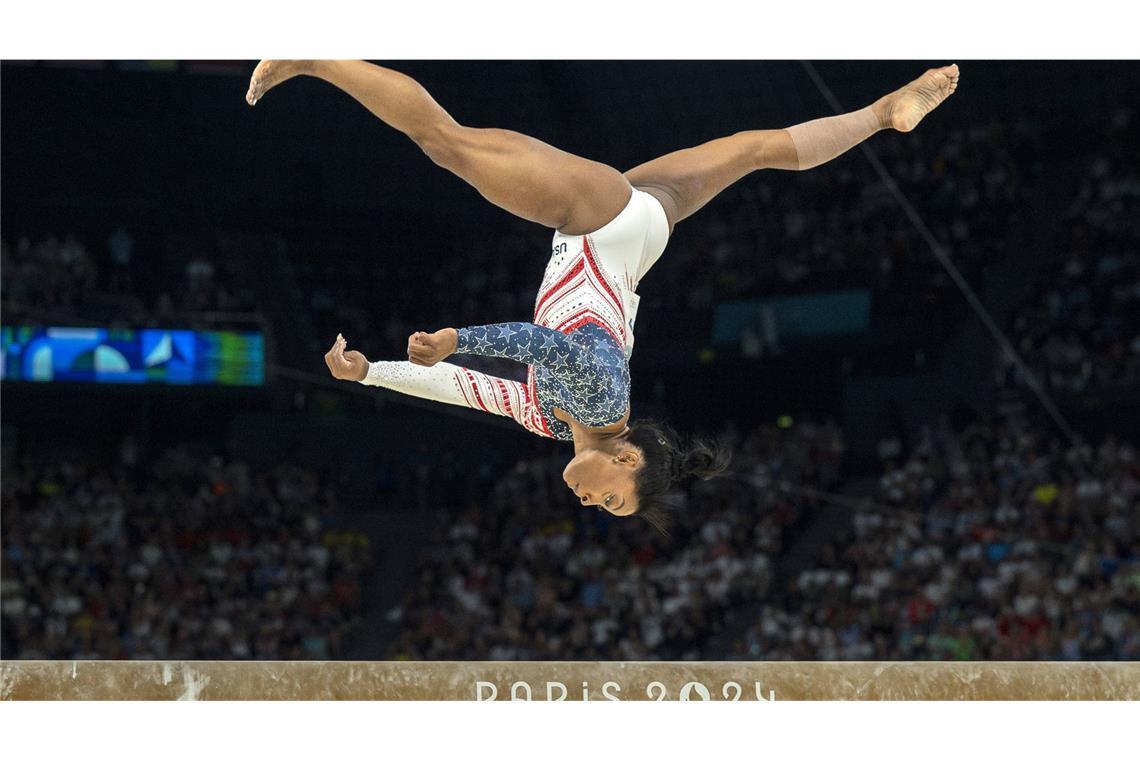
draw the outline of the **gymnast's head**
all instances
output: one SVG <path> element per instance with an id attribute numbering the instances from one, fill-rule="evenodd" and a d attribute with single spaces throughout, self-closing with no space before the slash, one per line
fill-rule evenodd
<path id="1" fill-rule="evenodd" d="M 604 448 L 591 449 L 577 454 L 563 471 L 563 478 L 583 506 L 594 506 L 621 517 L 637 515 L 664 532 L 670 526 L 673 507 L 668 495 L 674 485 L 691 476 L 709 479 L 723 472 L 731 459 L 729 448 L 720 442 L 695 439 L 684 445 L 673 428 L 661 422 L 642 420 L 630 424 L 624 433 L 616 437 Z"/>

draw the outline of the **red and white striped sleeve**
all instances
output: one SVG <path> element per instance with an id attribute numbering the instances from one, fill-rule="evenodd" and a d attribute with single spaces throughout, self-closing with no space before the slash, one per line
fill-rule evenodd
<path id="1" fill-rule="evenodd" d="M 525 384 L 512 380 L 500 378 L 443 361 L 428 368 L 405 361 L 378 361 L 370 363 L 367 376 L 359 382 L 365 385 L 382 387 L 419 398 L 461 406 L 512 418 L 526 429 L 544 437 L 552 437 L 541 424 L 536 424 L 537 410 Z"/>

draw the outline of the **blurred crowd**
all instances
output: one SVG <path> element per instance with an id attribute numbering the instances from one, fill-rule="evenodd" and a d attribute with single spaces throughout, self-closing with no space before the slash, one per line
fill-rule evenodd
<path id="1" fill-rule="evenodd" d="M 63 324 L 73 321 L 121 326 L 207 326 L 200 320 L 203 312 L 241 313 L 255 310 L 254 295 L 248 284 L 249 273 L 242 268 L 246 257 L 234 255 L 239 243 L 231 237 L 219 233 L 207 241 L 198 236 L 163 235 L 149 256 L 125 226 L 119 226 L 99 246 L 92 246 L 76 233 L 28 235 L 0 241 L 0 264 L 4 322 Z"/>
<path id="2" fill-rule="evenodd" d="M 359 616 L 361 577 L 372 561 L 366 535 L 337 527 L 337 495 L 311 471 L 285 464 L 262 472 L 244 462 L 185 447 L 166 450 L 151 468 L 139 467 L 137 446 L 128 438 L 112 466 L 78 456 L 46 461 L 26 457 L 4 468 L 2 483 L 2 578 L 3 657 L 36 659 L 327 659 L 341 655 L 343 639 Z"/>
<path id="3" fill-rule="evenodd" d="M 779 557 L 790 530 L 817 506 L 810 489 L 833 486 L 840 478 L 845 449 L 844 437 L 834 422 L 802 423 L 789 429 L 762 427 L 743 434 L 731 426 L 721 433 L 736 453 L 731 477 L 694 482 L 679 493 L 679 520 L 667 537 L 636 518 L 619 519 L 576 502 L 560 477 L 565 458 L 524 460 L 499 479 L 488 498 L 456 512 L 441 513 L 433 536 L 420 561 L 415 582 L 401 605 L 389 614 L 403 626 L 390 654 L 400 659 L 696 659 L 705 643 L 722 629 L 726 611 L 764 596 L 771 579 L 773 558 Z"/>
<path id="4" fill-rule="evenodd" d="M 927 431 L 906 457 L 888 461 L 875 495 L 856 511 L 850 534 L 827 546 L 815 563 L 768 600 L 744 639 L 737 642 L 735 655 L 753 659 L 898 660 L 1087 660 L 1140 659 L 1140 459 L 1134 446 L 1107 436 L 1101 443 L 1068 445 L 1015 417 L 998 423 L 977 423 L 955 433 L 947 424 Z"/>
<path id="5" fill-rule="evenodd" d="M 1133 109 L 1120 110 L 1087 166 L 1065 216 L 1057 247 L 1040 271 L 1029 296 L 1015 316 L 1012 329 L 1019 348 L 1030 367 L 1050 390 L 1079 394 L 1087 390 L 1110 388 L 1140 380 L 1140 133 L 1140 123 Z M 1005 383 L 1022 382 L 1007 359 L 1002 356 L 999 377 Z"/>

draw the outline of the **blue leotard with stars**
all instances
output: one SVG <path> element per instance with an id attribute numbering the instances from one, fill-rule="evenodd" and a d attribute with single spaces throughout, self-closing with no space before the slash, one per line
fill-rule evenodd
<path id="1" fill-rule="evenodd" d="M 561 408 L 584 426 L 597 427 L 617 423 L 629 409 L 630 379 L 627 357 L 622 347 L 609 332 L 596 324 L 587 323 L 569 334 L 531 323 L 508 322 L 458 329 L 458 352 L 507 358 L 526 363 L 533 369 L 539 407 L 556 439 L 571 440 L 570 426 L 553 416 L 554 407 Z"/>

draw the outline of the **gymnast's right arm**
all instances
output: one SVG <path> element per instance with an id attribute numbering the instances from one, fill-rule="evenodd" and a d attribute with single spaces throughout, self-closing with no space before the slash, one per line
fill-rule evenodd
<path id="1" fill-rule="evenodd" d="M 540 435 L 547 435 L 533 423 L 531 405 L 524 383 L 497 377 L 442 361 L 428 367 L 405 361 L 382 361 L 370 362 L 358 351 L 345 351 L 345 339 L 338 334 L 337 341 L 324 357 L 333 377 L 385 388 L 424 399 L 472 408 L 498 415 L 511 417 L 525 428 Z"/>

